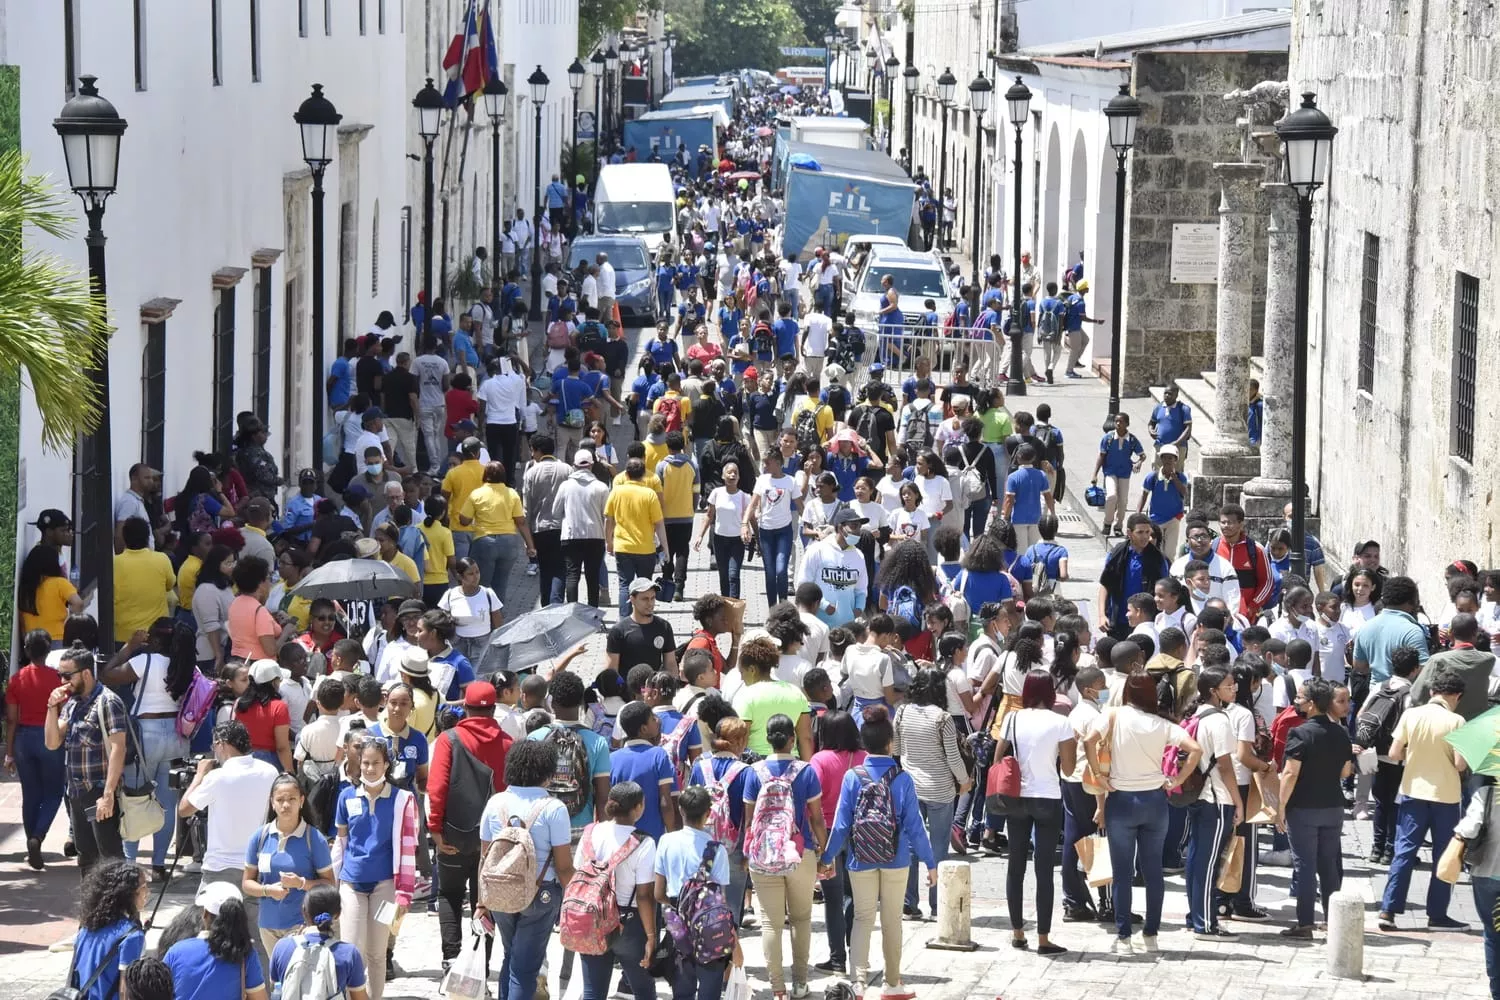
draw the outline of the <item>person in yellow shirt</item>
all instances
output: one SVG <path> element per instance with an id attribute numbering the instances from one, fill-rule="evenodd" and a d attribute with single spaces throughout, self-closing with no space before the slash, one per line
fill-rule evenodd
<path id="1" fill-rule="evenodd" d="M 69 578 L 63 571 L 57 549 L 44 543 L 38 543 L 27 555 L 20 569 L 17 588 L 17 598 L 22 620 L 22 629 L 26 632 L 36 629 L 45 629 L 55 642 L 62 642 L 64 622 L 69 614 L 83 612 L 84 603 Z"/>
<path id="2" fill-rule="evenodd" d="M 648 431 L 643 443 L 644 450 L 643 463 L 649 474 L 666 456 L 668 451 L 665 439 L 667 429 L 665 417 L 658 413 L 652 417 L 648 424 Z"/>
<path id="3" fill-rule="evenodd" d="M 669 453 L 656 468 L 657 476 L 663 484 L 662 505 L 667 541 L 667 561 L 673 572 L 675 589 L 663 596 L 668 600 L 685 595 L 688 560 L 693 526 L 700 486 L 698 472 L 685 450 L 685 435 L 679 431 L 669 431 L 665 437 Z"/>
<path id="4" fill-rule="evenodd" d="M 429 497 L 424 504 L 425 518 L 417 525 L 427 543 L 423 579 L 423 601 L 431 607 L 436 607 L 443 594 L 448 590 L 455 575 L 456 556 L 454 542 L 454 534 L 444 522 L 448 511 L 447 502 L 441 497 Z"/>
<path id="5" fill-rule="evenodd" d="M 177 587 L 179 608 L 190 609 L 193 595 L 202 566 L 202 561 L 213 544 L 213 535 L 207 531 L 197 534 L 187 556 L 177 570 Z"/>
<path id="6" fill-rule="evenodd" d="M 648 450 L 646 443 L 636 440 L 627 446 L 625 456 L 627 461 L 631 458 L 640 459 L 647 470 L 642 479 L 643 484 L 649 487 L 661 497 L 663 486 L 660 480 L 651 470 L 655 467 L 647 464 Z M 627 473 L 622 469 L 612 480 L 611 487 L 618 487 L 629 481 Z M 662 452 L 657 460 L 658 462 L 666 456 L 665 444 L 663 435 Z"/>
<path id="7" fill-rule="evenodd" d="M 376 557 L 398 569 L 413 583 L 413 594 L 420 588 L 421 575 L 413 559 L 399 549 L 399 529 L 392 522 L 386 522 L 377 527 L 372 536 L 377 548 Z"/>
<path id="8" fill-rule="evenodd" d="M 645 484 L 646 466 L 640 458 L 631 458 L 626 461 L 624 483 L 613 488 L 606 501 L 605 516 L 606 552 L 616 558 L 619 580 L 619 605 L 622 618 L 630 613 L 628 588 L 631 580 L 640 577 L 650 578 L 655 572 L 657 547 L 664 552 L 670 550 L 665 529 L 662 501 L 657 492 Z"/>
<path id="9" fill-rule="evenodd" d="M 692 407 L 691 399 L 681 393 L 681 375 L 674 371 L 666 375 L 667 391 L 652 405 L 653 414 L 664 418 L 664 431 L 681 430 L 686 435 L 690 426 Z M 647 469 L 653 467 L 648 461 Z"/>
<path id="10" fill-rule="evenodd" d="M 520 557 L 523 539 L 527 558 L 536 556 L 535 546 L 526 522 L 521 497 L 507 484 L 506 469 L 502 462 L 492 461 L 484 467 L 482 485 L 472 491 L 458 510 L 459 523 L 474 536 L 468 555 L 480 566 L 482 583 L 492 589 L 503 604 L 512 569 Z"/>
<path id="11" fill-rule="evenodd" d="M 461 462 L 445 474 L 440 489 L 447 500 L 450 511 L 461 511 L 472 491 L 482 484 L 486 467 L 479 461 L 482 443 L 478 437 L 468 437 L 460 445 Z M 453 543 L 457 559 L 469 556 L 473 534 L 467 527 L 457 526 L 453 528 Z"/>
<path id="12" fill-rule="evenodd" d="M 157 619 L 170 614 L 170 600 L 177 580 L 168 555 L 150 550 L 151 526 L 145 518 L 128 518 L 121 528 L 126 550 L 114 557 L 113 567 L 114 583 L 114 641 L 118 643 L 128 642 L 136 631 L 148 631 Z"/>
<path id="13" fill-rule="evenodd" d="M 835 421 L 832 406 L 819 401 L 820 384 L 818 379 L 810 377 L 806 383 L 806 395 L 802 397 L 792 415 L 792 428 L 797 429 L 802 422 L 801 414 L 811 409 L 820 447 L 826 447 L 833 432 Z"/>

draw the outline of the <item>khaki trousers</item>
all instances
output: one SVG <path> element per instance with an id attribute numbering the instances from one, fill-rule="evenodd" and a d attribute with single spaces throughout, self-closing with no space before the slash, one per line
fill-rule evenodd
<path id="1" fill-rule="evenodd" d="M 1104 510 L 1104 526 L 1106 530 L 1113 524 L 1122 528 L 1129 512 L 1130 499 L 1129 495 L 1130 477 L 1122 477 L 1104 476 L 1104 482 L 1106 493 L 1106 502 Z"/>
<path id="2" fill-rule="evenodd" d="M 339 885 L 341 905 L 340 932 L 342 940 L 354 946 L 360 953 L 366 968 L 368 997 L 372 1000 L 382 1000 L 386 978 L 386 952 L 391 928 L 375 919 L 382 903 L 395 901 L 394 880 L 386 880 L 377 884 L 371 893 L 360 893 L 347 883 Z"/>
<path id="3" fill-rule="evenodd" d="M 880 868 L 849 872 L 853 895 L 853 923 L 850 949 L 852 973 L 856 992 L 863 995 L 869 976 L 869 954 L 876 916 L 878 909 L 881 929 L 885 989 L 890 990 L 901 985 L 902 930 L 903 904 L 909 869 L 902 868 Z"/>
<path id="4" fill-rule="evenodd" d="M 782 929 L 790 919 L 792 951 L 792 982 L 799 985 L 808 983 L 810 950 L 812 930 L 813 890 L 817 881 L 817 868 L 814 853 L 807 849 L 798 868 L 788 875 L 780 876 L 751 872 L 762 930 L 762 946 L 772 993 L 787 991 L 782 946 Z M 896 893 L 897 921 L 900 919 L 901 893 Z M 899 872 L 903 894 L 906 875 L 904 867 Z"/>

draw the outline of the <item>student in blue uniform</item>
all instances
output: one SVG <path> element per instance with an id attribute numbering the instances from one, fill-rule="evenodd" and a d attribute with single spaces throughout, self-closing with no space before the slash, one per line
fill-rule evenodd
<path id="1" fill-rule="evenodd" d="M 204 933 L 175 943 L 164 955 L 163 961 L 172 972 L 175 1000 L 221 1000 L 242 996 L 247 1000 L 265 1000 L 268 994 L 263 967 L 253 945 L 243 897 L 238 886 L 221 882 L 207 884 L 200 889 L 196 902 L 203 907 Z"/>
<path id="2" fill-rule="evenodd" d="M 362 1000 L 369 995 L 366 987 L 367 977 L 364 963 L 357 949 L 351 944 L 338 940 L 334 932 L 334 923 L 340 917 L 341 907 L 338 890 L 330 885 L 319 885 L 307 893 L 301 908 L 302 931 L 279 940 L 271 956 L 271 981 L 278 994 L 298 949 L 316 945 L 326 945 L 333 958 L 339 995 L 352 1000 Z"/>

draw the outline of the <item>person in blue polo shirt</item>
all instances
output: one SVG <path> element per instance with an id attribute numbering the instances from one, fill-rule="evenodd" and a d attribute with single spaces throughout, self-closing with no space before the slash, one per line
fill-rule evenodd
<path id="1" fill-rule="evenodd" d="M 1130 415 L 1122 412 L 1114 415 L 1114 429 L 1101 440 L 1098 458 L 1090 483 L 1097 486 L 1101 470 L 1106 478 L 1106 499 L 1103 528 L 1106 536 L 1110 535 L 1110 524 L 1114 523 L 1113 535 L 1123 536 L 1129 500 L 1129 481 L 1132 475 L 1139 470 L 1144 459 L 1144 449 L 1140 442 L 1129 430 Z"/>
<path id="2" fill-rule="evenodd" d="M 1036 467 L 1038 457 L 1035 449 L 1030 443 L 1018 446 L 1015 457 L 1019 467 L 1006 478 L 1004 499 L 1000 516 L 1009 520 L 1016 533 L 1018 551 L 1024 552 L 1041 539 L 1038 527 L 1044 508 L 1049 515 L 1054 509 L 1054 498 L 1045 473 Z"/>
<path id="3" fill-rule="evenodd" d="M 1065 310 L 1064 319 L 1065 342 L 1068 349 L 1067 368 L 1066 377 L 1078 379 L 1085 376 L 1078 373 L 1082 354 L 1090 341 L 1083 329 L 1083 323 L 1102 324 L 1105 320 L 1088 317 L 1084 296 L 1089 290 L 1089 283 L 1085 280 L 1076 283 L 1073 291 L 1067 293 L 1064 299 Z"/>
<path id="4" fill-rule="evenodd" d="M 625 738 L 623 746 L 611 754 L 611 784 L 616 786 L 624 782 L 633 782 L 646 791 L 643 813 L 634 825 L 642 832 L 657 840 L 668 830 L 677 828 L 677 813 L 673 799 L 679 790 L 676 774 L 667 752 L 660 747 L 661 727 L 658 717 L 645 702 L 636 701 L 623 706 L 616 721 Z"/>
<path id="5" fill-rule="evenodd" d="M 655 272 L 655 285 L 658 299 L 659 313 L 664 316 L 669 312 L 673 302 L 676 271 L 668 256 L 663 256 L 660 263 Z"/>
<path id="6" fill-rule="evenodd" d="M 305 813 L 306 800 L 297 776 L 282 773 L 271 786 L 270 801 L 274 818 L 250 836 L 246 847 L 245 868 L 241 888 L 245 896 L 259 899 L 258 923 L 262 947 L 269 957 L 279 943 L 303 925 L 303 903 L 310 889 L 320 886 L 334 887 L 335 883 L 329 844 L 323 834 L 307 821 Z"/>
<path id="7" fill-rule="evenodd" d="M 1178 400 L 1179 390 L 1175 384 L 1168 384 L 1163 393 L 1163 401 L 1154 408 L 1148 426 L 1154 438 L 1158 452 L 1165 446 L 1174 444 L 1178 449 L 1181 461 L 1185 462 L 1188 443 L 1192 427 L 1192 409 Z"/>
<path id="8" fill-rule="evenodd" d="M 1162 550 L 1170 560 L 1177 557 L 1180 531 L 1188 495 L 1189 479 L 1178 468 L 1178 448 L 1173 445 L 1164 445 L 1158 451 L 1158 469 L 1144 476 L 1142 493 L 1138 505 L 1138 512 L 1147 512 L 1152 524 L 1160 528 L 1163 535 Z"/>
<path id="9" fill-rule="evenodd" d="M 333 958 L 338 995 L 357 1000 L 368 995 L 366 989 L 367 976 L 363 960 L 356 947 L 337 938 L 333 927 L 341 912 L 341 903 L 337 889 L 331 885 L 318 885 L 307 892 L 300 911 L 301 933 L 292 933 L 276 943 L 270 959 L 271 977 L 275 991 L 279 992 L 299 948 L 322 945 L 327 947 Z"/>
<path id="10" fill-rule="evenodd" d="M 587 775 L 573 775 L 580 787 L 581 797 L 577 811 L 570 816 L 570 824 L 575 832 L 592 822 L 602 822 L 605 817 L 604 805 L 608 797 L 612 762 L 608 739 L 596 732 L 581 718 L 585 695 L 584 683 L 578 675 L 567 671 L 557 671 L 549 682 L 548 697 L 555 723 L 528 733 L 528 739 L 545 741 L 561 747 L 562 737 L 552 735 L 564 731 L 574 733 L 581 743 L 587 760 Z"/>
<path id="11" fill-rule="evenodd" d="M 778 357 L 796 353 L 799 334 L 800 330 L 796 319 L 792 315 L 791 302 L 783 301 L 778 306 L 779 317 L 773 325 L 773 330 L 776 340 L 776 352 Z"/>
<path id="12" fill-rule="evenodd" d="M 196 901 L 203 909 L 203 933 L 177 942 L 162 957 L 171 972 L 176 1000 L 222 1000 L 243 995 L 248 1000 L 264 1000 L 267 995 L 264 969 L 252 942 L 244 901 L 240 889 L 229 883 L 208 883 L 200 889 Z"/>

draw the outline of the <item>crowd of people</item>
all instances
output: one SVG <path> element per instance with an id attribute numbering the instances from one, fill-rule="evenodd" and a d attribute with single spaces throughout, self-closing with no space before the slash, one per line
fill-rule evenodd
<path id="1" fill-rule="evenodd" d="M 1097 450 L 1108 552 L 1093 602 L 1078 601 L 1057 516 L 1066 494 L 1064 441 L 1050 403 L 1009 411 L 999 362 L 971 344 L 1022 337 L 1026 377 L 1077 376 L 1087 287 L 1080 260 L 1037 301 L 1038 275 L 1022 274 L 1025 314 L 1013 325 L 1002 265 L 961 296 L 952 350 L 911 355 L 839 316 L 844 261 L 829 247 L 805 267 L 774 252 L 782 206 L 763 186 L 677 162 L 683 242 L 657 256 L 654 281 L 663 314 L 633 365 L 606 253 L 568 273 L 555 252 L 541 275 L 546 314 L 528 316 L 523 253 L 506 254 L 500 279 L 453 322 L 441 300 L 416 305 L 414 354 L 387 313 L 327 373 L 332 426 L 321 462 L 284 484 L 261 419 L 244 413 L 230 454 L 199 454 L 179 493 L 164 497 L 160 472 L 140 463 L 116 504 L 113 633 L 102 636 L 64 568 L 73 525 L 62 511 L 44 510 L 18 582 L 25 662 L 7 685 L 6 765 L 20 776 L 28 864 L 44 869 L 43 841 L 64 804 L 84 887 L 70 982 L 89 998 L 309 997 L 322 987 L 380 1000 L 407 912 L 436 912 L 448 985 L 494 974 L 505 1000 L 547 996 L 551 935 L 564 947 L 558 981 L 581 975 L 585 1000 L 606 997 L 617 974 L 627 995 L 718 997 L 744 973 L 740 934 L 757 927 L 772 995 L 801 999 L 825 975 L 903 998 L 901 922 L 937 913 L 937 866 L 952 854 L 1003 858 L 1013 947 L 1059 956 L 1054 880 L 1061 882 L 1061 922 L 1112 926 L 1115 955 L 1156 954 L 1168 874 L 1184 875 L 1191 932 L 1214 942 L 1270 915 L 1257 899 L 1258 865 L 1290 865 L 1296 908 L 1283 936 L 1307 941 L 1341 882 L 1345 816 L 1373 820 L 1371 864 L 1389 867 L 1379 926 L 1398 928 L 1420 849 L 1465 842 L 1480 914 L 1500 897 L 1493 789 L 1443 738 L 1500 699 L 1491 640 L 1500 637 L 1500 576 L 1460 560 L 1448 569 L 1448 606 L 1423 627 L 1416 583 L 1386 572 L 1375 540 L 1334 580 L 1317 539 L 1308 538 L 1307 579 L 1293 574 L 1288 530 L 1252 540 L 1240 508 L 1187 509 L 1191 412 L 1171 394 L 1152 416 L 1146 445 L 1116 415 Z M 541 606 L 575 601 L 612 609 L 602 668 L 586 677 L 576 650 L 521 676 L 484 665 L 495 630 L 529 608 L 516 595 L 520 575 L 536 576 Z M 387 562 L 410 586 L 390 600 L 307 598 L 298 588 L 308 574 L 348 558 Z M 152 892 L 186 866 L 200 877 L 197 895 L 147 956 L 142 927 Z M 764 164 L 759 131 L 778 106 L 765 96 L 734 124 L 731 168 Z M 761 559 L 767 618 L 745 629 L 746 566 Z M 1431 880 L 1425 926 L 1448 931 L 1451 885 Z M 689 601 L 697 627 L 681 646 L 658 604 Z M 1500 935 L 1485 917 L 1486 960 L 1500 998 Z M 1034 373 L 1029 340 L 1043 330 L 1057 335 Z M 690 577 L 690 554 L 708 543 L 712 576 Z M 821 900 L 826 940 L 815 949 L 811 915 Z M 1130 480 L 1150 463 L 1133 509 Z"/>

